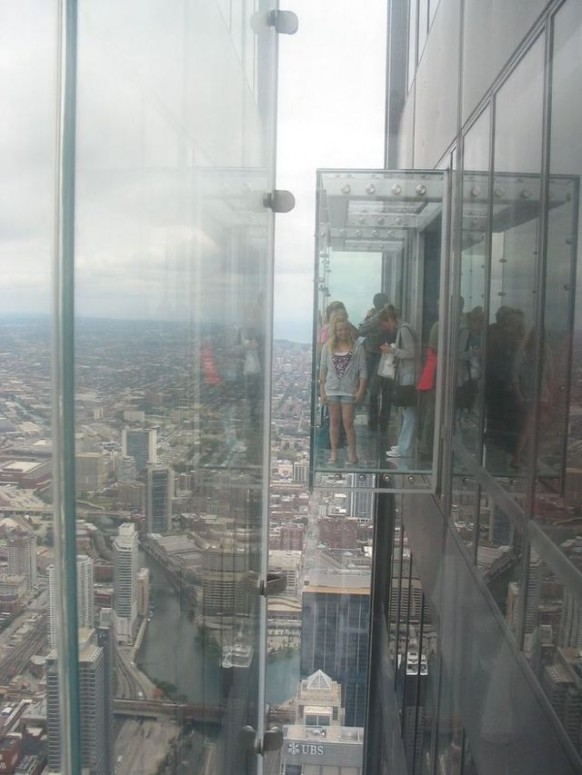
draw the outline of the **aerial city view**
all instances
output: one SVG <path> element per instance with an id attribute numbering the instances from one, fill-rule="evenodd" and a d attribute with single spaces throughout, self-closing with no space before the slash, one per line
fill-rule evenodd
<path id="1" fill-rule="evenodd" d="M 582 771 L 582 145 L 582 3 L 578 0 L 365 0 L 294 0 L 205 0 L 114 2 L 7 0 L 0 11 L 0 104 L 6 107 L 0 144 L 0 771 L 9 775 L 580 775 Z"/>
<path id="2" fill-rule="evenodd" d="M 190 762 L 212 762 L 212 724 L 217 723 L 229 673 L 250 667 L 256 645 L 249 617 L 240 613 L 249 564 L 238 560 L 240 552 L 253 552 L 253 529 L 235 528 L 254 496 L 253 438 L 262 428 L 250 398 L 240 398 L 218 383 L 219 340 L 208 332 L 199 384 L 192 379 L 190 345 L 181 324 L 81 320 L 78 325 L 76 406 L 77 570 L 80 671 L 93 672 L 90 728 L 94 746 L 119 773 L 186 772 Z M 349 736 L 360 758 L 365 699 L 372 527 L 372 493 L 364 480 L 362 493 L 320 490 L 313 498 L 309 491 L 309 448 L 311 353 L 308 345 L 277 341 L 273 361 L 272 472 L 269 538 L 270 570 L 286 580 L 280 593 L 269 597 L 267 697 L 274 718 L 287 723 L 290 739 L 313 720 L 302 718 L 294 703 L 300 677 L 313 680 L 317 706 L 334 705 L 338 739 L 343 728 L 357 728 Z M 44 319 L 3 320 L 0 350 L 4 377 L 0 392 L 0 584 L 0 663 L 2 755 L 13 762 L 35 762 L 36 772 L 59 756 L 54 553 L 51 503 L 50 354 L 49 333 Z M 359 625 L 345 649 L 335 649 L 344 607 L 358 610 Z M 333 630 L 325 653 L 321 634 Z M 327 623 L 317 617 L 324 597 Z"/>

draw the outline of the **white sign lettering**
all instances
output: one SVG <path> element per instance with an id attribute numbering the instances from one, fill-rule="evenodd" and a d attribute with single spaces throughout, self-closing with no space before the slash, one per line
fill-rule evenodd
<path id="1" fill-rule="evenodd" d="M 324 754 L 324 746 L 320 744 L 319 745 L 313 744 L 299 744 L 295 742 L 289 742 L 288 747 L 288 753 L 293 756 L 301 754 L 316 756 L 320 756 Z"/>

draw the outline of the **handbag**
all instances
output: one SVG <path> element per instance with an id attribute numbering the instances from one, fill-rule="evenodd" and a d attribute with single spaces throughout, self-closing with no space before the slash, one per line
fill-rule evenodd
<path id="1" fill-rule="evenodd" d="M 400 383 L 400 370 L 397 364 L 395 371 L 395 380 L 392 395 L 392 403 L 398 407 L 407 407 L 416 406 L 417 400 L 417 390 L 415 384 L 408 384 L 404 385 Z M 399 331 L 397 343 L 399 347 L 400 339 L 400 331 Z"/>
<path id="2" fill-rule="evenodd" d="M 420 376 L 417 387 L 419 391 L 427 392 L 434 389 L 436 383 L 437 355 L 434 349 L 429 347 L 427 350 L 425 363 Z"/>
<path id="3" fill-rule="evenodd" d="M 395 406 L 402 407 L 408 407 L 415 406 L 417 401 L 417 391 L 415 385 L 402 385 L 398 383 L 394 384 L 392 396 L 392 402 Z"/>
<path id="4" fill-rule="evenodd" d="M 478 390 L 476 381 L 470 378 L 456 388 L 455 395 L 455 404 L 458 409 L 472 409 Z"/>
<path id="5" fill-rule="evenodd" d="M 382 353 L 378 366 L 377 371 L 378 376 L 389 379 L 394 379 L 395 375 L 395 369 L 394 356 L 392 352 L 387 353 Z"/>

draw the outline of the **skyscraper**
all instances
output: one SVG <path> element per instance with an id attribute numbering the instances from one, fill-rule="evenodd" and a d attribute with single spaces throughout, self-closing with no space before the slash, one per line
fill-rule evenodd
<path id="1" fill-rule="evenodd" d="M 124 458 L 130 456 L 134 458 L 137 471 L 139 474 L 145 470 L 148 463 L 155 464 L 157 459 L 156 455 L 157 439 L 157 428 L 140 429 L 130 428 L 124 428 L 122 432 L 122 454 Z"/>
<path id="2" fill-rule="evenodd" d="M 174 477 L 172 469 L 168 466 L 147 464 L 146 507 L 147 530 L 151 533 L 165 533 L 171 528 L 172 501 L 174 486 Z"/>
<path id="3" fill-rule="evenodd" d="M 346 726 L 363 726 L 366 712 L 368 646 L 369 642 L 370 590 L 370 577 L 368 572 L 314 573 L 309 579 L 303 592 L 301 655 L 300 671 L 302 679 L 320 670 L 341 684 Z"/>
<path id="4" fill-rule="evenodd" d="M 105 657 L 104 649 L 98 645 L 97 636 L 93 629 L 81 628 L 79 632 L 79 676 L 80 698 L 81 754 L 83 772 L 89 775 L 111 775 L 111 737 L 106 733 L 110 727 L 112 714 L 111 695 L 107 687 Z M 49 772 L 61 772 L 60 727 L 60 712 L 58 678 L 59 667 L 56 652 L 52 651 L 47 659 L 47 727 L 49 740 L 48 753 Z"/>
<path id="5" fill-rule="evenodd" d="M 373 489 L 375 482 L 375 475 L 363 473 L 358 474 L 349 473 L 346 478 L 349 489 L 349 504 L 348 508 L 350 516 L 360 519 L 373 519 L 374 507 L 375 502 Z"/>
<path id="6" fill-rule="evenodd" d="M 36 584 L 37 573 L 36 560 L 36 538 L 33 533 L 22 529 L 18 529 L 11 532 L 8 539 L 8 573 L 12 575 L 21 575 L 25 577 L 28 591 Z"/>
<path id="7" fill-rule="evenodd" d="M 118 642 L 125 644 L 133 642 L 137 619 L 138 551 L 138 536 L 133 524 L 126 523 L 119 526 L 119 533 L 113 543 L 114 595 L 114 603 L 113 618 L 115 635 Z"/>
<path id="8" fill-rule="evenodd" d="M 79 628 L 93 628 L 94 624 L 94 564 L 93 559 L 86 555 L 77 555 L 77 612 Z M 56 568 L 51 564 L 48 568 L 48 577 L 49 639 L 50 648 L 56 648 L 57 642 L 56 599 Z"/>

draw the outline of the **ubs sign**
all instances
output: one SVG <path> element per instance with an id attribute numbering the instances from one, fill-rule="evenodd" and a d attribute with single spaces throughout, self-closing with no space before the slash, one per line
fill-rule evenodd
<path id="1" fill-rule="evenodd" d="M 294 756 L 302 754 L 304 755 L 321 756 L 324 754 L 324 746 L 320 744 L 308 744 L 304 743 L 300 744 L 295 742 L 289 742 L 288 747 L 288 753 Z"/>

